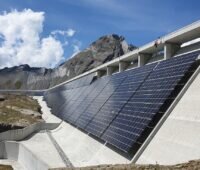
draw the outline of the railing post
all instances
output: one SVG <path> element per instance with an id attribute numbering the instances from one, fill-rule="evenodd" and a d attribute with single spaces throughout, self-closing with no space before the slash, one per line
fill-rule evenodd
<path id="1" fill-rule="evenodd" d="M 178 44 L 169 43 L 165 43 L 164 48 L 164 59 L 166 60 L 172 57 L 173 57 L 173 54 L 174 56 L 176 52 L 180 49 L 180 45 Z"/>

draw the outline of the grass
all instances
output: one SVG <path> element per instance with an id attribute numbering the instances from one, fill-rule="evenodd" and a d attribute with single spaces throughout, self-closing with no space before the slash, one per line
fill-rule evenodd
<path id="1" fill-rule="evenodd" d="M 0 165 L 0 170 L 13 170 L 13 168 L 9 165 Z"/>
<path id="2" fill-rule="evenodd" d="M 0 123 L 3 125 L 16 125 L 24 127 L 27 125 L 29 125 L 37 122 L 42 119 L 41 118 L 34 115 L 30 115 L 21 113 L 21 109 L 24 109 L 36 112 L 39 112 L 41 115 L 41 108 L 37 101 L 31 98 L 31 97 L 19 95 L 7 95 L 4 97 L 7 99 L 1 102 L 0 103 Z"/>
<path id="3" fill-rule="evenodd" d="M 0 108 L 0 123 L 7 124 L 11 124 L 24 120 L 28 122 L 30 124 L 35 123 L 36 121 L 36 119 L 30 115 L 26 115 L 22 114 L 18 111 L 15 110 L 11 108 L 7 108 L 4 106 Z"/>
<path id="4" fill-rule="evenodd" d="M 18 107 L 22 109 L 29 109 L 34 111 L 41 112 L 41 108 L 37 101 L 27 96 L 19 95 L 8 95 L 6 96 L 7 100 L 2 104 L 9 106 L 7 105 Z"/>

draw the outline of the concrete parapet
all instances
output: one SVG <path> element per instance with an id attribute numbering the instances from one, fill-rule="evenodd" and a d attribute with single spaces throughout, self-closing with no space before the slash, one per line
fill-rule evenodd
<path id="1" fill-rule="evenodd" d="M 39 128 L 41 123 L 37 123 L 32 125 L 31 125 L 22 129 L 11 130 L 4 132 L 0 133 L 0 141 L 6 141 L 4 140 L 14 141 L 21 140 L 25 138 L 34 132 L 38 130 L 38 126 Z"/>
<path id="2" fill-rule="evenodd" d="M 119 72 L 122 72 L 126 70 L 128 66 L 129 64 L 130 66 L 130 63 L 122 61 L 120 61 L 119 64 Z"/>
<path id="3" fill-rule="evenodd" d="M 4 157 L 4 153 L 5 149 L 4 142 L 0 142 L 0 159 L 3 159 Z"/>
<path id="4" fill-rule="evenodd" d="M 180 45 L 179 44 L 169 43 L 165 43 L 164 48 L 164 58 L 165 60 L 170 58 L 180 49 Z"/>
<path id="5" fill-rule="evenodd" d="M 190 79 L 174 101 L 170 107 L 159 122 L 154 129 L 133 159 L 132 163 L 143 164 L 152 164 L 156 163 L 166 165 L 176 164 L 192 160 L 199 159 L 200 155 L 200 151 L 199 147 L 200 141 L 200 133 L 199 135 L 200 127 L 200 119 L 199 115 L 200 105 L 199 106 L 200 101 L 199 97 L 200 91 L 200 66 Z"/>
<path id="6" fill-rule="evenodd" d="M 60 123 L 52 123 L 40 122 L 29 126 L 22 129 L 11 130 L 1 133 L 0 134 L 0 141 L 6 141 L 4 140 L 11 141 L 17 141 L 22 140 L 27 137 L 34 133 L 39 131 L 42 130 L 52 130 L 58 127 Z"/>
<path id="7" fill-rule="evenodd" d="M 40 129 L 37 130 L 53 130 L 57 128 L 60 124 L 61 122 L 57 123 L 43 123 L 40 125 Z"/>
<path id="8" fill-rule="evenodd" d="M 106 71 L 104 70 L 97 70 L 96 75 L 98 78 L 99 78 L 106 74 Z"/>
<path id="9" fill-rule="evenodd" d="M 4 158 L 8 159 L 15 160 L 17 161 L 18 160 L 19 148 L 19 143 L 10 141 L 6 141 L 8 142 L 4 142 L 4 153 L 3 158 L 6 159 Z"/>
<path id="10" fill-rule="evenodd" d="M 20 144 L 19 147 L 18 162 L 26 168 L 24 169 L 31 170 L 48 170 L 50 168 L 46 163 L 41 160 L 28 149 L 22 144 Z"/>
<path id="11" fill-rule="evenodd" d="M 146 64 L 147 60 L 153 55 L 151 54 L 143 53 L 139 53 L 138 58 L 138 67 L 140 67 Z"/>
<path id="12" fill-rule="evenodd" d="M 30 151 L 21 143 L 8 141 L 3 141 L 5 142 L 0 142 L 0 159 L 6 159 L 18 161 L 25 169 L 30 170 L 47 170 L 50 168 L 47 164 L 42 161 L 35 155 Z"/>
<path id="13" fill-rule="evenodd" d="M 112 67 L 110 66 L 108 67 L 107 68 L 107 75 L 112 75 L 113 71 L 114 73 L 115 67 Z"/>
<path id="14" fill-rule="evenodd" d="M 0 93 L 3 94 L 21 94 L 31 96 L 43 96 L 46 90 L 13 90 L 7 89 L 5 90 L 0 90 Z"/>

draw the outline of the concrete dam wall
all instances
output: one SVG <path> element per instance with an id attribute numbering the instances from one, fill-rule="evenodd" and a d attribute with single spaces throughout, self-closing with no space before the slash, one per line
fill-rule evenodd
<path id="1" fill-rule="evenodd" d="M 144 66 L 128 70 L 121 73 L 117 73 L 112 75 L 99 78 L 89 75 L 85 77 L 83 82 L 82 78 L 66 84 L 57 88 L 54 88 L 46 92 L 44 96 L 48 104 L 52 109 L 52 113 L 64 121 L 81 130 L 97 140 L 102 142 L 108 147 L 130 160 L 132 159 L 140 148 L 159 121 L 176 98 L 187 82 L 196 70 L 199 64 L 198 57 L 199 51 L 174 57 L 170 59 L 154 63 L 150 63 Z"/>
<path id="2" fill-rule="evenodd" d="M 25 129 L 18 131 L 10 131 L 0 134 L 0 159 L 6 159 L 18 162 L 21 166 L 20 170 L 45 170 L 49 168 L 65 167 L 69 168 L 78 167 L 83 167 L 95 165 L 140 163 L 145 164 L 151 163 L 168 164 L 175 164 L 199 158 L 200 154 L 199 146 L 200 142 L 199 130 L 199 109 L 200 78 L 199 74 L 200 66 L 200 44 L 186 44 L 195 38 L 199 37 L 200 29 L 200 22 L 196 22 L 186 27 L 162 37 L 158 40 L 149 43 L 128 53 L 98 67 L 84 73 L 54 87 L 45 90 L 31 91 L 3 90 L 2 93 L 20 93 L 30 95 L 42 95 L 45 101 L 40 97 L 36 97 L 44 110 L 42 116 L 46 123 L 39 125 L 33 125 Z M 47 103 L 51 110 L 47 106 L 43 107 Z"/>
<path id="3" fill-rule="evenodd" d="M 175 164 L 185 162 L 189 160 L 194 160 L 200 158 L 200 151 L 199 147 L 200 143 L 200 133 L 199 135 L 200 127 L 200 97 L 199 99 L 200 91 L 200 70 L 199 68 L 193 81 L 187 90 L 183 95 L 178 103 L 164 123 L 160 128 L 149 144 L 139 158 L 137 162 L 139 164 L 156 164 L 154 163 L 163 164 Z"/>

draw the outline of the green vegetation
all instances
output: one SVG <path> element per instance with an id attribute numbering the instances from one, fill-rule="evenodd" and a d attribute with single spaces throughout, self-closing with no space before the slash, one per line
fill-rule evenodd
<path id="1" fill-rule="evenodd" d="M 17 107 L 21 109 L 29 109 L 37 112 L 41 112 L 41 108 L 37 101 L 27 96 L 23 95 L 8 95 L 6 96 L 7 100 L 4 101 L 3 106 L 13 106 Z"/>
<path id="2" fill-rule="evenodd" d="M 41 108 L 37 101 L 32 98 L 27 96 L 17 95 L 6 95 L 5 98 L 5 100 L 0 102 L 0 125 L 5 126 L 9 126 L 9 125 L 13 126 L 17 126 L 24 127 L 42 120 L 41 117 Z"/>
<path id="3" fill-rule="evenodd" d="M 13 168 L 11 166 L 7 165 L 0 165 L 0 170 L 13 170 Z"/>
<path id="4" fill-rule="evenodd" d="M 30 115 L 21 114 L 21 112 L 19 111 L 17 111 L 11 108 L 8 108 L 4 106 L 0 108 L 0 123 L 5 124 L 11 124 L 22 121 L 26 121 L 26 122 L 31 124 L 36 122 L 36 119 Z"/>
<path id="5" fill-rule="evenodd" d="M 22 82 L 18 80 L 18 81 L 15 82 L 15 87 L 16 89 L 20 89 L 22 85 Z"/>

